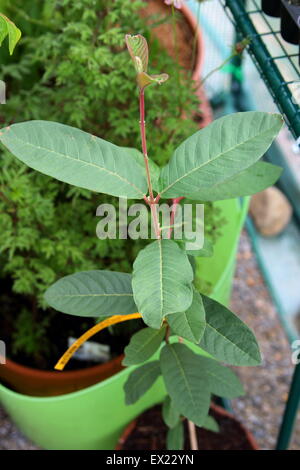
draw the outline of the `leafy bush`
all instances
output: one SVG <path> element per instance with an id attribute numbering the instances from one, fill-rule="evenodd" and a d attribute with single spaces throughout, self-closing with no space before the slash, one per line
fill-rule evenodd
<path id="1" fill-rule="evenodd" d="M 138 100 L 132 99 L 132 80 L 135 74 L 124 46 L 124 33 L 137 29 L 150 39 L 152 31 L 138 15 L 138 10 L 144 4 L 139 0 L 75 0 L 46 0 L 39 5 L 29 0 L 17 0 L 13 3 L 4 1 L 0 3 L 0 8 L 14 19 L 23 32 L 23 38 L 13 56 L 9 57 L 7 49 L 0 49 L 1 78 L 6 81 L 8 90 L 7 104 L 0 109 L 0 118 L 5 123 L 36 119 L 53 120 L 76 126 L 122 146 L 135 147 L 139 145 Z M 30 313 L 43 306 L 42 293 L 57 278 L 75 271 L 109 267 L 113 270 L 129 271 L 141 244 L 124 244 L 125 240 L 101 241 L 95 237 L 96 218 L 95 213 L 98 204 L 112 198 L 63 184 L 31 170 L 5 152 L 1 155 L 0 198 L 0 242 L 1 276 L 12 278 L 12 291 L 24 296 L 22 302 Z M 164 163 L 174 147 L 198 127 L 191 117 L 200 105 L 193 92 L 193 86 L 183 73 L 180 94 L 172 78 L 162 87 L 148 92 L 147 129 L 152 141 L 148 152 L 160 164 Z M 38 347 L 40 332 L 36 332 L 36 322 L 44 318 L 45 313 L 39 310 L 32 325 L 31 337 L 38 338 L 27 347 L 20 336 L 28 335 L 30 324 L 27 314 L 26 329 L 22 328 L 25 316 L 23 305 L 16 315 L 23 315 L 15 328 L 14 338 L 19 350 L 31 356 Z M 176 76 L 175 70 L 177 66 L 165 51 L 161 51 L 156 39 L 151 38 L 153 65 L 156 69 L 167 68 L 172 77 Z M 209 231 L 214 234 L 213 226 L 218 224 L 212 221 Z M 210 213 L 208 217 L 217 219 L 219 215 Z M 183 112 L 186 120 L 180 119 Z M 43 348 L 45 353 L 46 334 Z"/>

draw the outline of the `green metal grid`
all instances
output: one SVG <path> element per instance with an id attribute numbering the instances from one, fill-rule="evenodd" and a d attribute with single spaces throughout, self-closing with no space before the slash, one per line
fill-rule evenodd
<path id="1" fill-rule="evenodd" d="M 260 6 L 261 2 L 256 0 L 220 0 L 228 16 L 235 27 L 236 37 L 240 40 L 248 37 L 251 41 L 248 47 L 248 51 L 278 108 L 284 117 L 288 127 L 300 145 L 300 86 L 299 53 L 296 47 L 288 45 L 281 37 L 280 30 L 276 31 L 273 26 L 276 22 L 262 12 Z M 295 368 L 286 406 L 284 411 L 276 445 L 276 450 L 285 450 L 289 447 L 300 403 L 300 362 Z M 272 53 L 276 48 L 276 54 Z"/>
<path id="2" fill-rule="evenodd" d="M 251 39 L 248 47 L 248 51 L 268 89 L 294 137 L 298 139 L 300 135 L 300 73 L 298 61 L 299 57 L 298 46 L 289 45 L 282 38 L 279 29 L 279 19 L 272 19 L 263 13 L 260 6 L 261 2 L 257 0 L 220 0 L 237 33 L 242 39 L 247 38 Z M 273 29 L 275 24 L 278 30 Z"/>

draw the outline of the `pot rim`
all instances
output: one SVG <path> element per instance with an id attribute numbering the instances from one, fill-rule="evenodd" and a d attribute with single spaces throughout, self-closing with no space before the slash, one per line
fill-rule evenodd
<path id="1" fill-rule="evenodd" d="M 108 366 L 119 362 L 123 359 L 124 355 L 122 354 L 104 363 L 94 365 L 76 370 L 60 371 L 52 370 L 54 371 L 42 370 L 21 364 L 13 360 L 6 358 L 6 363 L 0 365 L 1 368 L 3 366 L 20 375 L 33 376 L 42 379 L 55 377 L 55 380 L 60 380 L 59 377 L 61 377 L 62 383 L 67 377 L 70 379 L 75 379 L 79 377 L 85 377 L 89 376 L 93 372 L 101 371 L 103 368 L 107 368 Z"/>
<path id="2" fill-rule="evenodd" d="M 248 441 L 253 449 L 251 450 L 259 450 L 259 447 L 252 434 L 243 424 L 242 422 L 237 419 L 234 415 L 222 407 L 211 402 L 210 408 L 220 415 L 227 417 L 236 422 L 237 422 L 240 427 L 244 433 Z M 137 423 L 137 418 L 129 423 L 124 430 L 122 434 L 117 443 L 115 450 L 123 450 L 123 446 L 126 441 L 135 428 Z"/>

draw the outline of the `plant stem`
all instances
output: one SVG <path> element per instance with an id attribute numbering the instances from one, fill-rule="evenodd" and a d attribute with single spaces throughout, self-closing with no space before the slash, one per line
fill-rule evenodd
<path id="1" fill-rule="evenodd" d="M 234 50 L 220 65 L 213 69 L 202 79 L 201 84 L 202 86 L 208 78 L 216 72 L 219 71 L 229 62 L 236 56 L 240 54 L 238 53 Z"/>
<path id="2" fill-rule="evenodd" d="M 144 198 L 147 203 L 150 207 L 154 225 L 157 240 L 161 238 L 161 229 L 159 223 L 157 211 L 157 201 L 154 197 L 150 171 L 149 164 L 149 160 L 147 152 L 146 130 L 145 115 L 145 107 L 144 88 L 141 88 L 139 93 L 140 115 L 140 129 L 142 145 L 142 151 L 144 156 L 144 160 L 146 172 L 148 186 L 149 192 L 149 198 Z"/>
<path id="3" fill-rule="evenodd" d="M 169 343 L 169 339 L 171 331 L 169 324 L 168 326 L 167 324 L 166 334 L 165 335 L 165 339 L 166 343 Z"/>
<path id="4" fill-rule="evenodd" d="M 196 433 L 196 429 L 195 425 L 192 421 L 188 420 L 188 424 L 189 436 L 191 446 L 191 450 L 199 450 L 198 445 L 197 437 Z"/>

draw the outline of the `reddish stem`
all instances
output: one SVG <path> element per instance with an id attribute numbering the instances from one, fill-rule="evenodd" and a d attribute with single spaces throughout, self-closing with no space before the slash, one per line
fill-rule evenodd
<path id="1" fill-rule="evenodd" d="M 157 239 L 161 239 L 161 229 L 159 223 L 157 212 L 157 203 L 160 197 L 154 198 L 149 165 L 149 160 L 147 152 L 146 130 L 145 115 L 145 109 L 144 88 L 142 88 L 139 95 L 140 113 L 140 129 L 142 145 L 142 152 L 143 152 L 146 171 L 148 187 L 149 191 L 149 198 L 144 197 L 144 199 L 150 207 L 154 225 L 156 235 Z"/>

